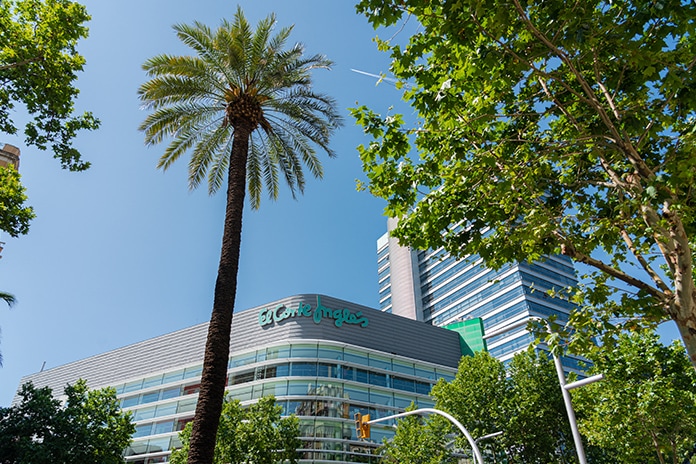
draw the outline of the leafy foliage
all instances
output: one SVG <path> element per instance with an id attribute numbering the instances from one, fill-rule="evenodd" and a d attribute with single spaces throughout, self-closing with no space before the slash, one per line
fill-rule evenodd
<path id="1" fill-rule="evenodd" d="M 316 177 L 322 177 L 323 171 L 314 146 L 318 146 L 330 156 L 336 155 L 329 145 L 329 136 L 342 123 L 333 99 L 311 89 L 310 70 L 315 69 L 330 69 L 332 62 L 322 55 L 304 56 L 304 46 L 299 43 L 284 49 L 293 27 L 282 28 L 275 35 L 271 35 L 276 22 L 274 14 L 259 22 L 254 32 L 239 8 L 232 23 L 224 20 L 216 32 L 197 22 L 192 25 L 179 24 L 173 27 L 181 41 L 192 48 L 199 56 L 181 56 L 159 55 L 148 60 L 143 67 L 152 79 L 139 88 L 140 97 L 147 107 L 154 110 L 141 125 L 147 144 L 158 144 L 168 137 L 173 138 L 157 166 L 165 170 L 183 154 L 191 149 L 192 155 L 189 165 L 189 187 L 194 189 L 207 180 L 209 193 L 214 194 L 222 185 L 229 166 L 233 138 L 242 128 L 250 130 L 249 153 L 246 165 L 248 190 L 253 208 L 258 208 L 264 184 L 271 200 L 278 197 L 281 175 L 294 196 L 296 191 L 303 192 L 305 183 L 302 164 Z"/>
<path id="2" fill-rule="evenodd" d="M 386 463 L 439 464 L 458 463 L 451 450 L 446 447 L 451 440 L 449 436 L 452 428 L 448 420 L 440 416 L 435 415 L 424 418 L 412 415 L 398 420 L 395 435 L 391 440 L 385 439 L 383 445 L 379 451 L 383 458 L 381 462 Z M 413 404 L 407 411 L 414 410 Z"/>
<path id="3" fill-rule="evenodd" d="M 215 464 L 234 463 L 296 463 L 299 457 L 297 449 L 301 447 L 299 420 L 294 416 L 282 417 L 282 407 L 276 404 L 274 396 L 261 397 L 258 402 L 244 409 L 238 400 L 229 400 L 225 402 L 220 420 L 215 450 Z M 173 452 L 171 458 L 172 464 L 185 464 L 187 458 L 192 424 L 188 424 L 180 434 L 182 448 Z"/>
<path id="4" fill-rule="evenodd" d="M 4 231 L 14 237 L 28 232 L 30 222 L 35 216 L 32 208 L 24 204 L 27 198 L 25 193 L 25 189 L 21 183 L 18 171 L 12 166 L 0 167 L 0 230 Z"/>
<path id="5" fill-rule="evenodd" d="M 114 464 L 123 463 L 122 453 L 131 440 L 131 436 L 135 430 L 129 414 L 121 413 L 115 390 L 111 388 L 89 391 L 84 381 L 80 380 L 73 385 L 65 388 L 65 404 L 53 397 L 50 387 L 36 388 L 30 383 L 24 384 L 19 392 L 20 402 L 14 406 L 0 409 L 0 462 L 6 464 L 49 463 L 53 464 L 86 463 Z"/>
<path id="6" fill-rule="evenodd" d="M 435 3 L 425 0 L 362 0 L 357 7 L 375 27 L 393 25 L 414 16 L 421 26 L 405 46 L 377 39 L 380 48 L 392 54 L 391 70 L 405 90 L 404 97 L 416 111 L 417 125 L 409 128 L 399 114 L 383 117 L 364 106 L 352 110 L 354 117 L 376 141 L 358 148 L 372 193 L 387 200 L 386 214 L 400 220 L 395 236 L 413 248 L 444 247 L 456 257 L 477 253 L 493 268 L 511 261 L 536 260 L 547 254 L 563 253 L 588 268 L 575 299 L 585 307 L 570 320 L 579 340 L 587 343 L 597 333 L 612 335 L 637 325 L 652 325 L 670 318 L 676 321 L 691 358 L 696 364 L 696 289 L 694 281 L 696 214 L 696 163 L 695 148 L 696 62 L 696 3 L 679 0 L 597 0 L 569 2 L 561 0 L 447 0 Z"/>
<path id="7" fill-rule="evenodd" d="M 574 392 L 574 399 L 579 415 L 581 433 L 592 443 L 604 448 L 613 449 L 616 463 L 640 463 L 688 462 L 695 455 L 696 431 L 696 373 L 691 367 L 682 345 L 676 341 L 670 346 L 662 345 L 657 335 L 648 331 L 621 335 L 616 343 L 602 350 L 598 350 L 591 356 L 594 363 L 593 372 L 602 372 L 605 378 L 600 382 L 582 387 Z"/>
<path id="8" fill-rule="evenodd" d="M 10 307 L 14 305 L 16 301 L 14 295 L 10 294 L 9 293 L 0 291 L 0 300 L 4 301 Z"/>
<path id="9" fill-rule="evenodd" d="M 502 462 L 539 463 L 574 463 L 574 449 L 563 401 L 553 365 L 544 354 L 530 350 L 514 356 L 507 372 L 503 363 L 495 359 L 487 352 L 478 352 L 473 357 L 462 357 L 456 377 L 452 382 L 439 381 L 431 392 L 436 401 L 436 407 L 450 413 L 464 425 L 474 438 L 501 431 L 502 435 L 478 444 L 482 452 Z M 465 440 L 460 440 L 459 446 L 464 450 L 468 446 Z"/>
<path id="10" fill-rule="evenodd" d="M 92 130 L 98 128 L 100 122 L 89 112 L 74 116 L 74 103 L 79 91 L 74 85 L 78 72 L 82 71 L 85 60 L 76 50 L 77 41 L 88 36 L 88 30 L 84 25 L 90 18 L 84 6 L 69 0 L 3 0 L 0 4 L 0 104 L 0 131 L 14 135 L 18 130 L 11 117 L 16 105 L 21 103 L 33 119 L 26 124 L 24 131 L 27 145 L 33 145 L 42 150 L 50 149 L 63 167 L 77 172 L 89 168 L 89 163 L 82 160 L 80 152 L 72 146 L 72 140 L 80 130 Z"/>
<path id="11" fill-rule="evenodd" d="M 9 307 L 11 307 L 16 303 L 16 299 L 15 296 L 7 292 L 1 291 L 0 292 L 0 300 L 5 302 Z M 2 366 L 3 362 L 3 357 L 1 351 L 0 353 L 0 367 Z"/>

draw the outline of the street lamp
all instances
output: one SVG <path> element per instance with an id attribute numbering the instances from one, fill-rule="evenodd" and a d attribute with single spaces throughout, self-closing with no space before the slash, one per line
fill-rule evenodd
<path id="1" fill-rule="evenodd" d="M 457 426 L 467 439 L 472 448 L 475 459 L 478 464 L 483 464 L 483 459 L 477 444 L 477 440 L 474 439 L 463 425 L 451 415 L 443 411 L 433 408 L 424 408 L 415 410 L 371 420 L 362 422 L 368 426 L 375 423 L 408 416 L 412 415 L 435 414 L 441 415 Z M 491 437 L 489 435 L 480 438 L 482 439 Z"/>
<path id="2" fill-rule="evenodd" d="M 579 463 L 580 464 L 587 464 L 585 453 L 578 427 L 569 391 L 575 388 L 583 386 L 603 379 L 603 374 L 596 375 L 574 382 L 567 384 L 560 357 L 550 350 L 552 355 L 568 417 Z M 529 321 L 534 320 L 545 323 L 548 335 L 552 335 L 553 331 L 548 321 L 537 317 L 521 320 L 521 321 L 485 335 L 482 339 L 489 339 L 496 336 L 522 326 L 526 326 Z"/>

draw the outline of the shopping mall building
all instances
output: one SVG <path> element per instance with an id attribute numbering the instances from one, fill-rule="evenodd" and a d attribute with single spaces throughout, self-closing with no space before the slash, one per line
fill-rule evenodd
<path id="1" fill-rule="evenodd" d="M 372 425 L 371 441 L 357 440 L 353 416 L 357 412 L 379 418 L 401 412 L 412 403 L 419 407 L 433 407 L 429 392 L 438 379 L 452 380 L 462 355 L 484 349 L 481 319 L 462 321 L 442 328 L 322 295 L 306 294 L 286 298 L 234 314 L 227 386 L 230 396 L 248 405 L 263 396 L 274 395 L 286 414 L 295 414 L 301 419 L 302 463 L 378 462 L 370 453 L 385 438 L 393 435 L 393 421 Z M 140 464 L 167 462 L 171 449 L 179 446 L 178 433 L 193 417 L 200 381 L 207 324 L 201 324 L 25 377 L 20 382 L 32 381 L 36 386 L 50 386 L 57 395 L 69 383 L 83 377 L 91 388 L 115 387 L 124 410 L 132 412 L 136 427 L 133 443 L 125 452 L 127 462 Z"/>

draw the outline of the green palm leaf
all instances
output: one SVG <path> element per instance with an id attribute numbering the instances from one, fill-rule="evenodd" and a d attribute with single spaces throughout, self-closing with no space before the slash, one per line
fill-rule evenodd
<path id="1" fill-rule="evenodd" d="M 246 194 L 253 209 L 258 209 L 264 190 L 270 199 L 277 199 L 283 180 L 294 197 L 305 190 L 305 167 L 313 177 L 322 178 L 323 172 L 317 149 L 332 157 L 336 154 L 329 146 L 330 135 L 342 124 L 334 99 L 312 89 L 311 71 L 315 69 L 329 69 L 332 63 L 323 55 L 305 56 L 302 44 L 286 45 L 293 27 L 275 30 L 275 15 L 270 15 L 252 29 L 239 7 L 232 22 L 223 21 L 216 31 L 198 22 L 188 25 L 179 23 L 173 27 L 178 38 L 194 52 L 191 56 L 158 55 L 147 60 L 142 66 L 150 79 L 139 87 L 139 95 L 144 109 L 152 111 L 140 125 L 148 146 L 168 141 L 157 167 L 166 170 L 181 157 L 190 154 L 188 169 L 189 188 L 196 189 L 205 181 L 210 195 L 227 185 L 227 202 L 221 254 L 198 403 L 190 443 L 189 462 L 211 464 L 216 431 L 224 392 L 230 332 L 236 287 L 243 208 Z"/>

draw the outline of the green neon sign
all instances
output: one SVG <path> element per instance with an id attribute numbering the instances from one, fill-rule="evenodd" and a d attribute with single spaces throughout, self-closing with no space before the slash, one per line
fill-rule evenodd
<path id="1" fill-rule="evenodd" d="M 316 307 L 312 308 L 310 304 L 300 302 L 297 307 L 288 307 L 281 304 L 274 308 L 265 308 L 260 311 L 258 317 L 259 325 L 263 327 L 267 325 L 280 322 L 290 318 L 301 317 L 311 317 L 316 325 L 326 319 L 332 320 L 335 326 L 340 328 L 345 324 L 358 325 L 361 327 L 367 327 L 369 322 L 367 317 L 362 315 L 361 311 L 353 313 L 348 308 L 338 309 L 333 309 L 325 307 L 321 303 L 320 296 L 317 296 L 317 302 Z"/>

